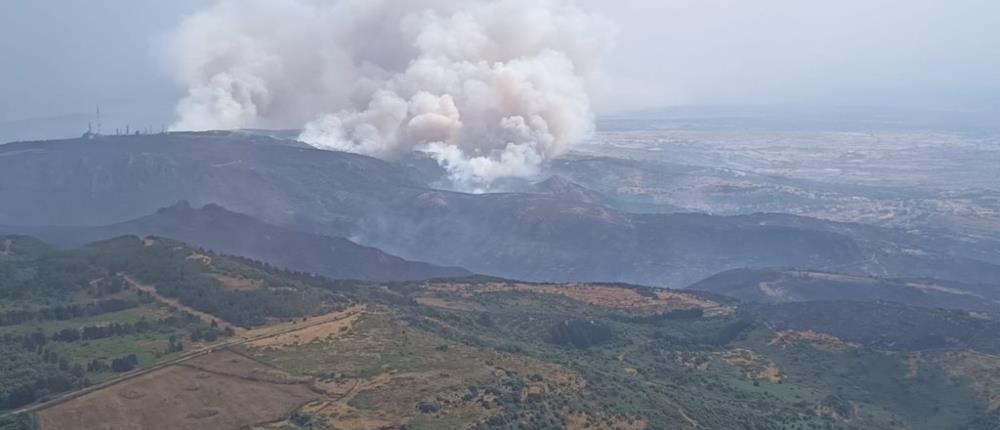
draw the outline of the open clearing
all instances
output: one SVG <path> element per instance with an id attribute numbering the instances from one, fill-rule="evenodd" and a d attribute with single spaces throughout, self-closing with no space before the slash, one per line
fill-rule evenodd
<path id="1" fill-rule="evenodd" d="M 468 295 L 489 293 L 520 292 L 562 296 L 594 306 L 618 310 L 624 310 L 646 315 L 660 314 L 678 310 L 701 309 L 707 314 L 725 313 L 726 309 L 717 303 L 688 294 L 670 291 L 656 291 L 644 294 L 634 289 L 607 285 L 581 284 L 551 285 L 504 282 L 492 282 L 494 283 L 476 284 L 436 283 L 425 286 L 428 291 L 438 291 Z"/>
<path id="2" fill-rule="evenodd" d="M 841 351 L 853 348 L 858 348 L 859 345 L 846 342 L 834 336 L 819 333 L 809 330 L 804 331 L 779 331 L 774 333 L 774 337 L 768 342 L 768 345 L 777 345 L 783 347 L 792 346 L 802 344 L 807 344 L 830 351 Z"/>
<path id="3" fill-rule="evenodd" d="M 251 291 L 263 288 L 263 282 L 259 280 L 231 276 L 219 274 L 215 274 L 211 276 L 218 281 L 226 291 Z"/>
<path id="4" fill-rule="evenodd" d="M 312 330 L 293 332 L 299 338 L 274 338 L 265 343 L 248 343 L 246 354 L 291 373 L 315 378 L 314 387 L 327 395 L 303 407 L 303 411 L 333 428 L 344 430 L 357 430 L 407 427 L 415 429 L 458 429 L 501 412 L 496 394 L 526 375 L 541 375 L 538 381 L 529 381 L 523 394 L 579 392 L 586 385 L 582 377 L 557 365 L 514 355 L 462 345 L 408 326 L 386 309 L 374 308 L 345 319 L 351 328 L 343 331 L 332 326 L 319 325 L 322 329 L 312 341 L 305 341 Z M 423 413 L 417 407 L 421 404 L 435 404 L 435 411 Z M 332 330 L 335 336 L 326 336 Z"/>
<path id="5" fill-rule="evenodd" d="M 422 305 L 444 309 L 463 311 L 472 311 L 481 310 L 482 306 L 474 302 L 449 299 L 436 297 L 419 297 L 415 300 Z"/>
<path id="6" fill-rule="evenodd" d="M 289 347 L 301 345 L 323 340 L 329 340 L 342 335 L 350 330 L 363 313 L 363 307 L 356 306 L 342 312 L 330 314 L 314 318 L 313 324 L 301 329 L 262 339 L 250 343 L 247 345 L 254 348 L 283 347 Z M 320 319 L 327 322 L 319 322 Z"/>
<path id="7" fill-rule="evenodd" d="M 239 428 L 257 423 L 280 420 L 299 407 L 319 397 L 303 379 L 292 377 L 229 351 L 220 351 L 182 363 L 167 367 L 74 399 L 40 411 L 36 415 L 39 430 L 86 429 L 116 430 L 205 429 L 228 429 Z"/>

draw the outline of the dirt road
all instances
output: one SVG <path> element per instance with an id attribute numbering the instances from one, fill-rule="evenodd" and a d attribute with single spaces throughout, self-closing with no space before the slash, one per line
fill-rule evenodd
<path id="1" fill-rule="evenodd" d="M 354 305 L 343 311 L 312 318 L 304 322 L 289 323 L 252 330 L 243 330 L 243 334 L 235 336 L 225 341 L 189 352 L 177 358 L 142 369 L 121 375 L 90 387 L 63 395 L 47 402 L 31 405 L 0 416 L 16 415 L 26 413 L 30 413 L 57 405 L 93 392 L 108 388 L 161 369 L 179 364 L 205 355 L 232 347 L 263 340 L 311 328 L 311 327 L 353 317 L 365 310 L 364 305 Z M 210 315 L 201 313 L 209 318 L 216 319 Z"/>
<path id="2" fill-rule="evenodd" d="M 223 326 L 221 328 L 230 327 L 238 335 L 246 332 L 247 330 L 222 320 L 210 314 L 195 309 L 183 304 L 177 300 L 165 297 L 159 294 L 153 285 L 143 284 L 129 275 L 122 275 L 123 277 L 131 287 L 141 292 L 148 294 L 158 301 L 179 311 L 196 316 L 200 319 L 209 324 L 216 322 Z"/>

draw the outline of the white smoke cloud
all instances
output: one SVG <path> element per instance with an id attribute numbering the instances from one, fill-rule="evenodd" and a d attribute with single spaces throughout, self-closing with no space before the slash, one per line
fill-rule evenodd
<path id="1" fill-rule="evenodd" d="M 302 128 L 301 140 L 318 148 L 359 153 L 392 160 L 414 151 L 426 152 L 447 169 L 458 183 L 481 188 L 502 177 L 531 176 L 543 162 L 566 152 L 571 145 L 588 137 L 594 127 L 590 98 L 614 29 L 608 22 L 559 0 L 341 0 L 333 3 L 314 0 L 228 0 L 185 20 L 171 39 L 170 52 L 176 76 L 189 93 L 177 106 L 178 118 L 172 129 Z"/>

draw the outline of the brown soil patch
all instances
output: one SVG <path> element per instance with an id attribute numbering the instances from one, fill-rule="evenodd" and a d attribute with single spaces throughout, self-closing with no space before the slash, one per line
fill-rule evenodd
<path id="1" fill-rule="evenodd" d="M 226 291 L 248 291 L 263 289 L 263 282 L 259 280 L 243 278 L 244 277 L 236 277 L 219 274 L 214 274 L 211 276 L 218 281 Z"/>
<path id="2" fill-rule="evenodd" d="M 136 429 L 158 430 L 163 429 L 234 429 L 259 423 L 280 420 L 300 406 L 319 397 L 304 383 L 275 376 L 274 370 L 230 352 L 217 352 L 193 360 L 183 365 L 170 366 L 82 396 L 37 412 L 36 416 L 39 430 L 81 429 Z M 266 378 L 254 379 L 250 375 L 273 375 Z M 206 367 L 200 370 L 197 365 Z"/>
<path id="3" fill-rule="evenodd" d="M 738 366 L 743 366 L 753 364 L 756 360 L 756 356 L 752 351 L 745 349 L 734 349 L 726 351 L 720 353 L 720 358 L 728 364 Z"/>
<path id="4" fill-rule="evenodd" d="M 763 370 L 754 375 L 754 379 L 763 379 L 768 381 L 772 383 L 780 383 L 783 378 L 781 375 L 779 367 L 773 362 L 769 362 Z"/>
<path id="5" fill-rule="evenodd" d="M 913 353 L 908 356 L 907 361 L 907 373 L 906 377 L 911 379 L 917 377 L 922 363 L 919 353 Z"/>
<path id="6" fill-rule="evenodd" d="M 185 418 L 200 420 L 216 416 L 221 412 L 218 409 L 207 408 L 201 409 L 191 413 Z"/>
<path id="7" fill-rule="evenodd" d="M 415 385 L 419 382 L 427 382 L 433 374 L 413 373 L 389 374 L 385 373 L 368 379 L 355 379 L 336 382 L 321 382 L 317 384 L 317 388 L 327 393 L 331 400 L 316 402 L 303 409 L 311 415 L 318 417 L 333 428 L 347 430 L 359 430 L 404 427 L 412 417 L 391 408 L 357 409 L 349 403 L 360 393 L 372 390 L 376 390 L 394 382 Z"/>
<path id="8" fill-rule="evenodd" d="M 474 311 L 478 310 L 482 307 L 473 302 L 454 300 L 435 297 L 420 297 L 415 300 L 421 304 L 427 306 L 451 310 L 468 311 Z"/>
<path id="9" fill-rule="evenodd" d="M 308 405 L 303 411 L 322 420 L 340 430 L 367 430 L 372 429 L 395 428 L 405 426 L 407 420 L 389 413 L 377 411 L 358 410 L 342 402 L 324 402 Z"/>
<path id="10" fill-rule="evenodd" d="M 366 307 L 362 305 L 352 305 L 344 310 L 306 319 L 261 327 L 246 331 L 242 335 L 243 339 L 252 340 L 247 346 L 256 348 L 279 347 L 286 347 L 306 344 L 321 339 L 332 339 L 347 333 L 360 316 L 366 312 Z"/>
<path id="11" fill-rule="evenodd" d="M 718 356 L 721 360 L 741 370 L 747 378 L 755 380 L 766 380 L 773 383 L 780 383 L 783 379 L 778 366 L 774 363 L 769 361 L 765 361 L 751 350 L 743 349 L 734 349 L 719 353 Z"/>
<path id="12" fill-rule="evenodd" d="M 851 348 L 857 347 L 857 345 L 846 342 L 836 337 L 815 332 L 811 331 L 784 331 L 776 332 L 773 338 L 769 341 L 769 345 L 787 346 L 806 343 L 826 350 L 835 351 L 840 351 Z"/>
<path id="13" fill-rule="evenodd" d="M 613 417 L 609 417 L 602 414 L 593 414 L 577 412 L 565 414 L 566 419 L 565 430 L 590 430 L 594 429 L 621 430 L 643 430 L 647 428 L 648 424 L 645 420 L 631 419 L 624 419 Z"/>
<path id="14" fill-rule="evenodd" d="M 426 284 L 425 289 L 432 291 L 441 291 L 468 295 L 486 293 L 513 292 L 524 292 L 562 296 L 594 306 L 618 310 L 625 310 L 645 315 L 655 315 L 678 310 L 701 309 L 710 315 L 729 312 L 731 311 L 717 303 L 688 294 L 670 291 L 656 291 L 651 294 L 641 294 L 635 290 L 628 288 L 603 285 L 583 284 L 569 284 L 553 285 L 496 282 L 480 284 L 464 284 L 444 283 Z"/>
<path id="15" fill-rule="evenodd" d="M 146 394 L 132 389 L 123 389 L 119 391 L 119 396 L 125 399 L 132 400 L 136 400 L 146 396 Z"/>
<path id="16" fill-rule="evenodd" d="M 319 341 L 329 341 L 348 333 L 363 313 L 361 307 L 356 307 L 346 311 L 326 315 L 316 318 L 324 318 L 330 321 L 307 326 L 302 329 L 251 342 L 247 346 L 255 348 L 266 348 L 271 347 L 280 348 L 297 346 Z"/>
<path id="17" fill-rule="evenodd" d="M 185 258 L 186 260 L 193 261 L 197 261 L 201 263 L 206 266 L 211 266 L 213 259 L 209 256 L 202 254 L 198 253 L 194 253 Z"/>
<path id="18" fill-rule="evenodd" d="M 224 350 L 208 355 L 194 358 L 177 365 L 201 371 L 205 373 L 271 384 L 309 384 L 313 379 L 306 377 L 295 377 L 279 370 L 261 364 L 251 359 L 231 351 Z M 186 387 L 196 389 L 205 384 L 198 384 Z"/>

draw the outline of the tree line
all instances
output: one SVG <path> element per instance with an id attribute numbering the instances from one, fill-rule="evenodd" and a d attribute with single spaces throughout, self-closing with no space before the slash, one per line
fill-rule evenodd
<path id="1" fill-rule="evenodd" d="M 14 310 L 0 313 L 0 326 L 8 326 L 21 324 L 34 321 L 62 321 L 93 316 L 130 309 L 140 305 L 136 299 L 108 299 L 84 304 L 70 304 L 51 306 L 38 309 L 24 310 Z"/>

